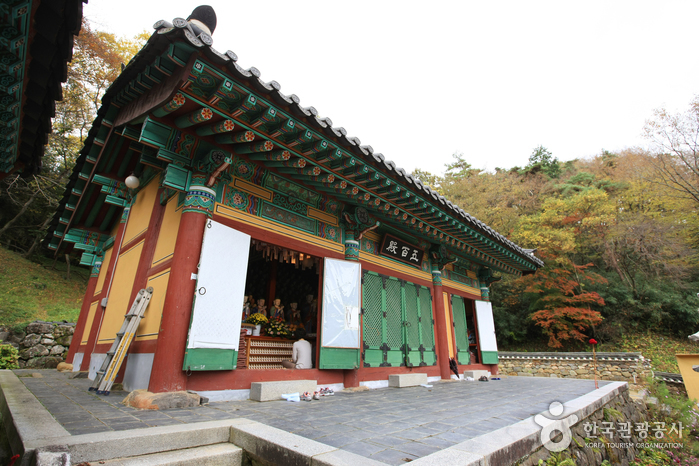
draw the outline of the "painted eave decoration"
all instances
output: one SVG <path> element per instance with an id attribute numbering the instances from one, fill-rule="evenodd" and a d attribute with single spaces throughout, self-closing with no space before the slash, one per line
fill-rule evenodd
<path id="1" fill-rule="evenodd" d="M 72 59 L 73 41 L 81 27 L 83 3 L 88 0 L 1 0 L 0 5 L 1 27 L 0 40 L 0 179 L 17 170 L 26 176 L 38 173 L 41 167 L 44 148 L 51 130 L 51 119 L 55 114 L 55 102 L 62 100 L 61 83 L 67 81 L 67 63 Z"/>
<path id="2" fill-rule="evenodd" d="M 302 106 L 297 95 L 285 95 L 276 81 L 265 82 L 256 68 L 242 69 L 233 51 L 222 53 L 214 49 L 211 36 L 192 22 L 177 17 L 172 22 L 158 21 L 154 27 L 156 31 L 104 95 L 102 106 L 88 136 L 45 242 L 50 249 L 72 249 L 70 236 L 101 235 L 109 231 L 119 215 L 93 212 L 88 229 L 81 222 L 89 215 L 87 205 L 110 203 L 105 189 L 118 191 L 125 176 L 139 165 L 154 167 L 164 171 L 165 185 L 179 191 L 187 189 L 178 175 L 184 167 L 211 164 L 212 160 L 191 160 L 192 154 L 182 155 L 172 144 L 175 132 L 178 142 L 187 137 L 203 147 L 215 147 L 227 157 L 241 157 L 337 199 L 351 209 L 365 209 L 372 218 L 419 238 L 426 244 L 436 245 L 442 262 L 448 263 L 450 257 L 468 257 L 470 261 L 493 270 L 517 275 L 532 273 L 544 264 L 541 260 L 512 242 L 423 184 L 357 138 L 348 136 L 344 128 L 334 127 L 328 117 L 319 117 L 315 108 Z M 105 160 L 105 142 L 113 131 L 127 139 L 131 159 Z M 105 165 L 113 166 L 111 178 L 102 175 Z M 112 196 L 110 210 L 118 207 L 121 198 Z M 95 183 L 102 186 L 101 192 L 95 189 Z"/>

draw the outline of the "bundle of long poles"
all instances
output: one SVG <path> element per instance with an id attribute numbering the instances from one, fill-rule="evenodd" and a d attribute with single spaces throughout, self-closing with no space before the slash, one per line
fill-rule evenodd
<path id="1" fill-rule="evenodd" d="M 595 345 L 591 345 L 593 346 L 593 368 L 594 374 L 595 388 L 597 389 L 599 388 L 598 383 L 597 375 L 596 360 L 596 356 Z"/>

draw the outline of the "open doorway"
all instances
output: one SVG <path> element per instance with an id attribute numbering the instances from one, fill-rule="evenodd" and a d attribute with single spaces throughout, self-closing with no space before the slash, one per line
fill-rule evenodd
<path id="1" fill-rule="evenodd" d="M 248 355 L 247 367 L 253 369 L 282 368 L 281 361 L 290 359 L 291 341 L 302 337 L 312 344 L 312 365 L 316 368 L 317 354 L 316 339 L 318 322 L 321 258 L 277 245 L 252 239 L 251 243 L 246 278 L 245 292 L 250 314 L 259 313 L 271 320 L 282 321 L 289 331 L 287 335 L 280 337 L 263 332 L 260 336 L 247 337 Z"/>

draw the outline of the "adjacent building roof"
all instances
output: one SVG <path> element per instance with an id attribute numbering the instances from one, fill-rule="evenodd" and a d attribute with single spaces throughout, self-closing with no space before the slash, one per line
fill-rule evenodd
<path id="1" fill-rule="evenodd" d="M 55 101 L 62 99 L 61 83 L 67 81 L 67 63 L 72 59 L 73 39 L 80 32 L 82 17 L 82 4 L 88 0 L 4 0 L 0 5 L 1 24 L 0 45 L 0 179 L 15 171 L 19 171 L 26 175 L 36 174 L 40 170 L 45 147 L 51 128 L 51 119 L 55 114 Z"/>
<path id="2" fill-rule="evenodd" d="M 108 134 L 113 131 L 147 146 L 158 147 L 159 120 L 141 117 L 154 111 L 160 117 L 169 118 L 172 125 L 202 136 L 213 137 L 203 126 L 218 121 L 228 121 L 253 133 L 264 143 L 255 148 L 245 148 L 255 162 L 293 178 L 350 205 L 363 206 L 383 222 L 406 230 L 432 244 L 438 244 L 457 255 L 463 255 L 484 266 L 507 273 L 530 273 L 543 265 L 542 261 L 478 220 L 425 185 L 356 137 L 348 136 L 344 128 L 334 127 L 330 118 L 319 116 L 315 108 L 302 106 L 297 95 L 285 95 L 276 81 L 264 81 L 256 68 L 244 69 L 237 64 L 237 55 L 230 50 L 223 53 L 214 48 L 211 36 L 195 24 L 177 17 L 172 22 L 160 21 L 155 24 L 156 31 L 108 90 L 102 99 L 103 104 L 89 134 L 53 223 L 46 244 L 53 249 L 59 249 L 67 232 L 82 225 L 88 216 L 85 205 L 96 205 L 95 199 L 83 199 L 88 182 L 104 184 L 104 180 L 95 181 L 97 162 Z M 139 159 L 117 161 L 123 167 L 112 175 L 124 176 L 140 162 L 151 165 L 174 160 L 162 150 L 153 155 L 145 146 Z M 90 225 L 94 231 L 96 218 L 101 225 L 98 235 L 107 233 L 111 227 L 104 212 L 94 211 Z M 217 138 L 216 143 L 234 153 L 241 152 L 235 142 Z M 188 117 L 196 113 L 209 115 L 204 123 L 194 122 Z M 139 152 L 139 146 L 132 143 L 128 150 Z"/>

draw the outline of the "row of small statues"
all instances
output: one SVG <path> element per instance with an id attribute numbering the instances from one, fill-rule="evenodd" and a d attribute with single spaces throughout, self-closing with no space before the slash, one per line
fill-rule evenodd
<path id="1" fill-rule="evenodd" d="M 281 304 L 281 300 L 278 298 L 274 300 L 272 306 L 268 309 L 266 305 L 266 300 L 262 298 L 255 301 L 252 295 L 244 297 L 242 320 L 244 321 L 252 314 L 259 313 L 270 319 L 280 319 L 289 324 L 300 325 L 304 327 L 307 332 L 311 332 L 315 324 L 317 313 L 317 301 L 315 297 L 310 294 L 306 296 L 306 301 L 300 310 L 296 301 L 289 304 L 289 310 L 284 311 L 285 306 Z"/>

